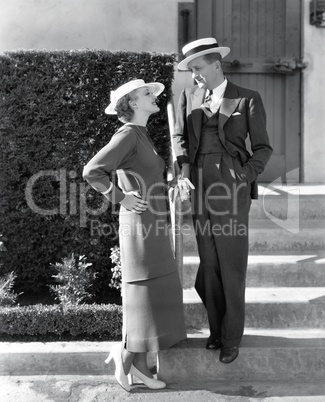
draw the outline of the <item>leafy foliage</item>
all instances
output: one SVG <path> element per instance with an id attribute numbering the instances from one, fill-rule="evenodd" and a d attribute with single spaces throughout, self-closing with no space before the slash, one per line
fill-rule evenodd
<path id="1" fill-rule="evenodd" d="M 0 278 L 0 306 L 10 306 L 15 304 L 16 302 L 17 295 L 13 290 L 14 283 L 16 276 L 13 271 L 9 273 Z"/>
<path id="2" fill-rule="evenodd" d="M 84 304 L 80 305 L 69 306 L 63 310 L 59 305 L 39 305 L 4 307 L 0 307 L 0 338 L 10 335 L 13 339 L 23 336 L 25 340 L 30 336 L 38 338 L 41 336 L 49 336 L 51 340 L 66 339 L 77 339 L 81 337 L 93 336 L 97 339 L 115 340 L 120 339 L 122 330 L 122 307 L 117 305 L 111 304 L 88 305 Z"/>
<path id="3" fill-rule="evenodd" d="M 95 278 L 96 274 L 86 269 L 92 266 L 92 263 L 86 263 L 86 256 L 79 256 L 78 258 L 72 253 L 70 256 L 63 258 L 62 263 L 55 263 L 55 268 L 58 273 L 53 276 L 60 285 L 51 285 L 50 288 L 56 295 L 56 299 L 60 300 L 60 303 L 64 306 L 79 304 L 86 298 L 91 298 L 91 294 L 87 290 L 92 286 L 91 281 Z"/>
<path id="4" fill-rule="evenodd" d="M 109 286 L 116 289 L 120 290 L 121 288 L 122 273 L 121 268 L 120 254 L 120 250 L 118 246 L 113 246 L 115 247 L 111 248 L 111 253 L 110 258 L 112 262 L 114 265 L 111 269 L 112 273 L 112 277 Z"/>
<path id="5" fill-rule="evenodd" d="M 169 139 L 166 106 L 171 94 L 174 63 L 174 56 L 166 54 L 96 51 L 27 51 L 7 52 L 0 56 L 0 142 L 0 187 L 2 192 L 0 200 L 0 232 L 7 251 L 0 253 L 1 273 L 14 271 L 17 275 L 16 288 L 20 291 L 36 290 L 53 283 L 54 268 L 53 264 L 73 252 L 77 255 L 85 255 L 98 274 L 92 289 L 98 302 L 111 277 L 110 248 L 118 243 L 118 211 L 111 208 L 102 196 L 89 187 L 82 179 L 82 168 L 94 154 L 107 143 L 120 125 L 116 117 L 105 115 L 104 110 L 108 103 L 110 91 L 130 79 L 141 78 L 147 81 L 160 81 L 166 86 L 165 92 L 159 97 L 161 112 L 151 117 L 148 129 L 157 148 L 167 162 L 169 155 Z"/>

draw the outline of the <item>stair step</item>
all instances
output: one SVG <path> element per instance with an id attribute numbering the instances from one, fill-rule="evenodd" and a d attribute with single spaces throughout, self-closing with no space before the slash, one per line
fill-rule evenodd
<path id="1" fill-rule="evenodd" d="M 285 220 L 289 217 L 295 219 L 299 218 L 301 220 L 310 219 L 325 220 L 325 205 L 324 201 L 325 189 L 325 185 L 303 185 L 301 184 L 285 186 L 274 186 L 267 188 L 269 185 L 259 184 L 259 199 L 252 201 L 250 212 L 250 218 L 257 219 L 264 219 L 273 216 L 279 219 Z M 191 205 L 186 200 L 183 204 L 183 211 L 186 212 L 186 217 L 190 217 L 191 211 Z"/>
<path id="2" fill-rule="evenodd" d="M 273 253 L 277 251 L 285 251 L 308 252 L 309 250 L 319 252 L 325 252 L 325 220 L 313 221 L 306 221 L 300 222 L 299 232 L 292 233 L 291 229 L 299 229 L 289 226 L 286 228 L 281 227 L 272 221 L 259 219 L 261 220 L 250 220 L 249 237 L 249 248 L 252 253 L 264 253 L 269 251 Z"/>
<path id="3" fill-rule="evenodd" d="M 261 287 L 257 288 L 246 288 L 246 303 L 270 303 L 279 304 L 292 302 L 293 303 L 305 303 L 320 304 L 325 303 L 325 287 L 310 287 L 302 288 L 280 287 L 266 287 L 264 288 Z M 183 291 L 184 297 L 184 302 L 201 303 L 201 300 L 194 288 Z"/>
<path id="4" fill-rule="evenodd" d="M 188 379 L 205 380 L 210 379 L 240 381 L 251 380 L 249 381 L 278 380 L 323 380 L 325 375 L 325 338 L 317 333 L 307 339 L 297 337 L 292 330 L 284 330 L 275 336 L 271 331 L 263 335 L 247 334 L 243 336 L 239 356 L 235 361 L 228 365 L 220 363 L 218 359 L 219 352 L 205 349 L 206 338 L 189 335 L 187 340 L 168 350 L 158 352 L 159 367 L 158 376 L 165 381 L 180 381 Z M 290 338 L 287 333 L 291 333 Z"/>
<path id="5" fill-rule="evenodd" d="M 325 251 L 325 220 L 311 220 L 300 222 L 300 227 L 295 223 L 289 224 L 284 228 L 268 219 L 261 219 L 257 220 L 251 219 L 249 229 L 249 251 L 252 253 L 266 254 L 271 252 L 288 251 L 294 252 L 295 251 L 303 252 L 314 251 Z M 197 245 L 193 225 L 191 220 L 184 220 L 182 231 L 183 235 L 184 253 L 192 252 L 197 252 Z M 235 219 L 230 226 L 220 229 L 218 225 L 216 233 L 222 233 L 240 236 L 242 230 Z"/>
<path id="6" fill-rule="evenodd" d="M 258 328 L 300 328 L 304 327 L 309 328 L 325 328 L 325 287 L 310 287 L 308 288 L 246 288 L 246 305 L 245 322 L 247 327 Z M 187 328 L 193 328 L 198 329 L 208 327 L 206 311 L 196 291 L 192 288 L 183 291 L 185 315 L 185 320 Z"/>
<path id="7" fill-rule="evenodd" d="M 108 355 L 112 347 L 117 342 L 88 342 L 84 341 L 76 342 L 49 342 L 45 343 L 37 342 L 22 343 L 14 342 L 0 342 L 0 376 L 7 375 L 13 376 L 26 375 L 93 375 L 113 375 L 115 370 L 114 363 L 106 364 L 104 362 Z M 157 368 L 157 353 L 151 351 L 148 355 L 148 366 L 155 372 Z"/>
<path id="8" fill-rule="evenodd" d="M 296 255 L 287 254 L 283 255 L 249 255 L 248 262 L 247 278 L 246 282 L 249 287 L 261 286 L 265 287 L 272 286 L 302 287 L 309 286 L 325 286 L 325 255 L 310 254 L 304 255 Z M 196 275 L 200 261 L 198 255 L 185 255 L 183 259 L 183 289 L 194 287 Z"/>
<path id="9" fill-rule="evenodd" d="M 188 334 L 188 340 L 184 341 L 167 351 L 159 351 L 158 376 L 168 382 L 172 386 L 183 381 L 195 387 L 207 381 L 222 381 L 221 385 L 227 386 L 225 381 L 231 379 L 241 381 L 262 381 L 269 380 L 265 384 L 277 380 L 286 381 L 294 379 L 302 383 L 309 380 L 315 381 L 324 379 L 325 369 L 325 329 L 316 329 L 312 330 L 304 329 L 266 330 L 246 328 L 240 350 L 239 357 L 230 365 L 219 364 L 217 351 L 209 351 L 204 348 L 208 332 L 206 328 L 195 334 Z M 52 381 L 53 376 L 77 376 L 90 378 L 104 376 L 109 383 L 113 383 L 114 364 L 106 365 L 102 362 L 116 342 L 91 342 L 19 343 L 0 343 L 0 375 L 9 378 L 16 376 L 44 376 L 47 381 Z M 154 368 L 156 364 L 156 353 L 149 353 L 149 366 Z M 308 395 L 314 395 L 311 391 Z"/>
<path id="10" fill-rule="evenodd" d="M 245 327 L 244 334 L 248 340 L 263 340 L 267 336 L 269 340 L 274 339 L 283 338 L 288 340 L 291 339 L 298 339 L 325 340 L 325 328 L 271 328 L 255 328 Z M 193 338 L 202 338 L 207 339 L 210 334 L 210 329 L 205 327 L 200 329 L 188 329 L 187 331 L 188 337 Z"/>
<path id="11" fill-rule="evenodd" d="M 288 198 L 287 194 L 283 196 L 268 194 L 264 196 L 262 195 L 258 201 L 254 200 L 251 205 L 250 214 L 250 218 L 261 219 L 269 218 L 270 215 L 280 219 L 286 220 L 289 216 L 292 218 L 299 218 L 300 220 L 311 219 L 324 219 L 325 217 L 324 195 L 300 195 L 298 198 L 295 194 L 290 198 Z"/>
<path id="12" fill-rule="evenodd" d="M 325 219 L 325 205 L 324 201 L 325 189 L 325 185 L 310 185 L 296 184 L 283 186 L 282 184 L 259 185 L 259 199 L 252 201 L 250 217 L 263 218 L 271 214 L 281 219 L 287 219 L 289 216 L 294 217 L 298 217 L 301 219 Z"/>

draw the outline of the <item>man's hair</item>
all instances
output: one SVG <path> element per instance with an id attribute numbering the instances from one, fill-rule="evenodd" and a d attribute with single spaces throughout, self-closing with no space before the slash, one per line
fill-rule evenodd
<path id="1" fill-rule="evenodd" d="M 222 64 L 222 56 L 218 53 L 210 53 L 203 55 L 203 59 L 209 64 L 211 64 L 217 61 L 220 61 Z"/>

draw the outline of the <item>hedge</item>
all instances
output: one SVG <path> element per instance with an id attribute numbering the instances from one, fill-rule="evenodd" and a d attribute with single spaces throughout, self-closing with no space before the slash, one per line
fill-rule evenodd
<path id="1" fill-rule="evenodd" d="M 161 155 L 168 161 L 170 149 L 166 106 L 171 94 L 175 57 L 170 54 L 119 52 L 81 50 L 77 51 L 27 51 L 7 52 L 0 56 L 0 142 L 0 187 L 2 192 L 0 202 L 0 234 L 7 250 L 0 253 L 0 274 L 13 271 L 17 274 L 16 291 L 37 291 L 52 282 L 53 269 L 51 265 L 73 252 L 77 255 L 85 255 L 98 275 L 92 290 L 99 295 L 107 289 L 111 274 L 110 248 L 117 244 L 117 230 L 118 224 L 117 211 L 106 204 L 101 195 L 90 189 L 81 176 L 83 167 L 94 154 L 107 143 L 120 125 L 116 117 L 105 115 L 104 110 L 108 103 L 110 91 L 130 79 L 141 78 L 147 81 L 160 81 L 166 86 L 165 92 L 159 97 L 160 112 L 149 119 L 149 132 Z M 96 216 L 89 211 L 101 208 L 104 212 Z"/>
<path id="2" fill-rule="evenodd" d="M 86 304 L 71 306 L 64 309 L 58 305 L 39 305 L 8 307 L 0 307 L 0 340 L 42 340 L 67 340 L 78 339 L 117 340 L 121 338 L 122 330 L 122 307 L 117 305 L 111 304 L 107 305 L 101 304 L 86 305 Z"/>

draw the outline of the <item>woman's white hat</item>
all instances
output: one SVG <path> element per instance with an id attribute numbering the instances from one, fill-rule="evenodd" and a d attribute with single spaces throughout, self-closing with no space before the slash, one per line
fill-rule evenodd
<path id="1" fill-rule="evenodd" d="M 136 79 L 129 82 L 118 87 L 115 91 L 111 91 L 110 96 L 110 103 L 105 110 L 105 114 L 116 114 L 115 108 L 118 101 L 120 99 L 127 94 L 131 92 L 136 89 L 143 87 L 148 87 L 152 92 L 156 96 L 160 95 L 163 91 L 165 87 L 162 83 L 154 82 L 149 83 L 145 83 L 145 81 L 141 79 Z"/>
<path id="2" fill-rule="evenodd" d="M 194 59 L 210 53 L 219 53 L 224 58 L 230 51 L 230 47 L 220 47 L 216 39 L 212 37 L 209 38 L 205 38 L 196 40 L 186 45 L 182 48 L 182 52 L 185 57 L 178 65 L 178 70 L 188 70 L 188 63 Z"/>

